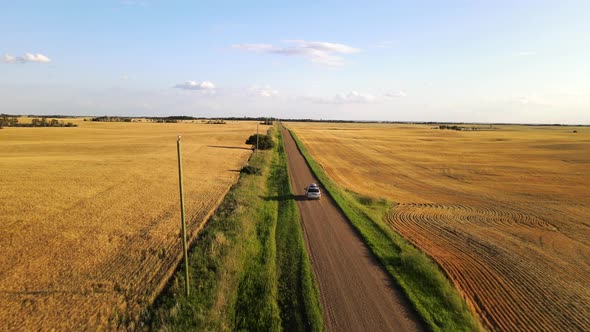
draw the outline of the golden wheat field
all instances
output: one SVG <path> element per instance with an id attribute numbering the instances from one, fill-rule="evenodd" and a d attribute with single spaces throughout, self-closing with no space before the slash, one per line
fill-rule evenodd
<path id="1" fill-rule="evenodd" d="M 240 168 L 252 154 L 244 140 L 256 131 L 256 122 L 246 122 L 217 125 L 194 123 L 165 124 L 161 123 L 95 123 L 74 119 L 81 126 L 74 128 L 5 128 L 0 131 L 0 282 L 0 330 L 76 330 L 115 329 L 119 323 L 133 322 L 163 286 L 173 271 L 181 253 L 179 200 L 176 140 L 177 134 L 182 134 L 184 185 L 188 237 L 194 239 L 203 223 L 238 177 Z"/>
<path id="2" fill-rule="evenodd" d="M 427 125 L 287 123 L 331 177 L 348 189 L 374 197 L 384 197 L 394 202 L 394 207 L 384 219 L 399 233 L 434 259 L 445 272 L 487 328 L 494 331 L 589 331 L 590 325 L 590 127 L 497 126 L 492 130 L 470 131 L 439 130 Z"/>

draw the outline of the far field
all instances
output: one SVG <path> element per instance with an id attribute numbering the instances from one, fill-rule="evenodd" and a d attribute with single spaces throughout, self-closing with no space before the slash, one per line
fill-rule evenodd
<path id="1" fill-rule="evenodd" d="M 239 171 L 252 152 L 244 142 L 249 135 L 256 132 L 256 122 L 246 122 L 217 125 L 194 123 L 163 124 L 155 123 L 101 123 L 77 121 L 79 128 L 5 128 L 0 130 L 0 309 L 0 330 L 36 330 L 42 327 L 59 330 L 112 329 L 120 323 L 135 321 L 173 272 L 181 250 L 179 238 L 180 221 L 176 145 L 176 135 L 182 134 L 184 185 L 189 237 L 194 238 L 203 223 L 238 177 Z"/>
<path id="2" fill-rule="evenodd" d="M 385 218 L 394 229 L 434 259 L 446 273 L 487 328 L 496 331 L 532 330 L 555 331 L 590 330 L 590 202 L 590 127 L 497 126 L 492 130 L 470 131 L 439 130 L 427 125 L 287 123 L 287 127 L 294 130 L 316 160 L 332 178 L 349 190 L 376 198 L 387 198 L 394 206 Z"/>

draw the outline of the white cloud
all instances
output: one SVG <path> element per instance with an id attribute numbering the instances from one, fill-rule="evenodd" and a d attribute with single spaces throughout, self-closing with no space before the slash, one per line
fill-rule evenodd
<path id="1" fill-rule="evenodd" d="M 376 99 L 373 95 L 369 94 L 360 93 L 356 91 L 351 91 L 351 92 L 343 94 L 343 93 L 337 95 L 333 98 L 336 102 L 337 103 L 367 103 L 375 101 Z"/>
<path id="2" fill-rule="evenodd" d="M 299 40 L 285 40 L 284 42 L 288 44 L 292 44 L 292 46 L 282 47 L 276 47 L 270 44 L 237 44 L 232 46 L 233 48 L 251 51 L 285 55 L 288 56 L 302 56 L 307 58 L 313 62 L 323 65 L 332 66 L 341 66 L 345 64 L 344 59 L 338 54 L 349 54 L 361 52 L 361 50 L 348 45 L 336 43 L 323 42 Z"/>
<path id="3" fill-rule="evenodd" d="M 350 104 L 373 103 L 379 103 L 388 100 L 392 99 L 403 98 L 407 96 L 406 92 L 400 91 L 391 91 L 378 95 L 368 93 L 364 93 L 356 91 L 351 91 L 347 93 L 340 93 L 335 95 L 331 97 L 325 97 L 311 96 L 301 97 L 301 99 L 312 102 L 316 103 L 325 104 Z"/>
<path id="4" fill-rule="evenodd" d="M 521 51 L 516 53 L 517 56 L 533 56 L 537 54 L 536 52 L 530 51 Z"/>
<path id="5" fill-rule="evenodd" d="M 22 64 L 31 62 L 38 63 L 47 63 L 51 62 L 51 59 L 46 56 L 42 54 L 36 53 L 38 54 L 29 53 L 27 53 L 23 56 L 15 56 L 6 54 L 2 57 L 2 61 L 6 63 L 20 63 Z"/>
<path id="6" fill-rule="evenodd" d="M 176 85 L 175 88 L 183 89 L 188 90 L 205 90 L 212 91 L 216 88 L 214 84 L 212 82 L 208 81 L 204 81 L 200 83 L 195 81 L 186 81 L 185 83 L 179 84 Z"/>
<path id="7" fill-rule="evenodd" d="M 312 96 L 302 97 L 302 99 L 315 103 L 326 104 L 350 104 L 369 103 L 376 102 L 377 98 L 373 95 L 354 91 L 346 93 L 340 93 L 330 98 L 318 97 Z"/>
<path id="8" fill-rule="evenodd" d="M 407 96 L 407 94 L 405 92 L 401 91 L 389 91 L 391 92 L 386 92 L 383 96 L 386 98 L 402 98 Z"/>
<path id="9" fill-rule="evenodd" d="M 273 97 L 278 96 L 279 92 L 277 90 L 273 89 L 269 86 L 260 87 L 258 86 L 253 86 L 249 88 L 249 92 L 254 95 L 266 98 L 270 98 Z"/>
<path id="10" fill-rule="evenodd" d="M 13 63 L 17 62 L 17 58 L 15 56 L 9 55 L 4 55 L 3 58 L 3 62 L 9 63 Z"/>
<path id="11" fill-rule="evenodd" d="M 285 40 L 286 43 L 290 43 L 295 44 L 297 48 L 302 48 L 313 49 L 326 52 L 330 52 L 347 54 L 360 52 L 360 49 L 355 48 L 344 44 L 333 43 L 323 42 L 308 42 L 304 40 Z"/>
<path id="12" fill-rule="evenodd" d="M 34 62 L 47 63 L 51 61 L 47 56 L 40 54 L 33 54 L 27 53 L 24 57 L 25 60 L 29 62 Z"/>
<path id="13" fill-rule="evenodd" d="M 215 85 L 211 82 L 209 81 L 205 81 L 200 84 L 200 85 L 202 89 L 215 89 Z"/>

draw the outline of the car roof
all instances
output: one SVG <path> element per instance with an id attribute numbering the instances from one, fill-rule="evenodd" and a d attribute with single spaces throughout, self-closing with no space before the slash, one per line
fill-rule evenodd
<path id="1" fill-rule="evenodd" d="M 318 187 L 318 185 L 314 183 L 312 183 L 308 186 L 311 187 Z"/>

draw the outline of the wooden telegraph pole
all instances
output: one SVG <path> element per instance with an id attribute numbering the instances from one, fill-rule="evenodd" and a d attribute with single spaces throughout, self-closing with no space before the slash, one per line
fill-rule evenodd
<path id="1" fill-rule="evenodd" d="M 182 237 L 184 258 L 185 272 L 185 282 L 186 294 L 187 298 L 190 294 L 189 285 L 189 271 L 188 258 L 187 247 L 186 234 L 185 211 L 184 207 L 183 184 L 182 170 L 181 153 L 181 137 L 179 134 L 177 141 L 178 164 L 179 176 L 180 203 L 181 211 L 181 219 Z"/>
<path id="2" fill-rule="evenodd" d="M 259 124 L 257 124 L 257 128 L 256 141 L 256 156 L 258 152 L 259 140 Z"/>

